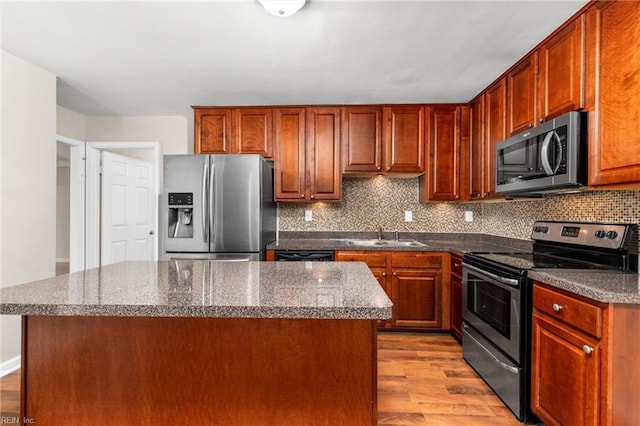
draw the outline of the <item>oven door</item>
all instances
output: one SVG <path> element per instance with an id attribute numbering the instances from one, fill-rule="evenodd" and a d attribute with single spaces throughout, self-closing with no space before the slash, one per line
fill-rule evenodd
<path id="1" fill-rule="evenodd" d="M 474 328 L 487 339 L 518 363 L 522 362 L 520 351 L 521 345 L 520 339 L 521 333 L 521 293 L 520 288 L 523 280 L 498 276 L 492 273 L 467 264 L 463 262 L 463 318 L 465 322 Z"/>

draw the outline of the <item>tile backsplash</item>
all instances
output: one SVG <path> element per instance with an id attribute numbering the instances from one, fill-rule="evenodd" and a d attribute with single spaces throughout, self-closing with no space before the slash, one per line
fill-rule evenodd
<path id="1" fill-rule="evenodd" d="M 375 231 L 381 226 L 385 231 L 463 233 L 480 233 L 528 240 L 534 220 L 555 220 L 635 223 L 640 224 L 640 190 L 594 191 L 560 195 L 551 195 L 541 199 L 522 201 L 509 201 L 486 203 L 418 203 L 418 178 L 390 178 L 380 176 L 372 178 L 343 178 L 343 201 L 339 203 L 279 203 L 279 229 L 283 231 Z M 404 222 L 405 211 L 412 211 L 413 222 Z M 473 211 L 473 222 L 465 222 L 465 211 Z M 310 223 L 304 220 L 306 210 L 312 210 L 313 219 Z"/>

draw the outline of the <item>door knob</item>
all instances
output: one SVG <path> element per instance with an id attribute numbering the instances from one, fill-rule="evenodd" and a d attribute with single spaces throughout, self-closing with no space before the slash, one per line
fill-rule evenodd
<path id="1" fill-rule="evenodd" d="M 589 346 L 590 345 L 583 345 L 583 347 L 582 348 L 586 355 L 587 354 L 591 354 L 593 352 L 594 348 Z"/>
<path id="2" fill-rule="evenodd" d="M 152 230 L 150 230 L 149 233 L 149 235 L 153 235 L 156 233 Z"/>

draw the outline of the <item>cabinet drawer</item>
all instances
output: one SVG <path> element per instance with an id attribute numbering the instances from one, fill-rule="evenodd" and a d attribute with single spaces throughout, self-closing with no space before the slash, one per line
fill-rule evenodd
<path id="1" fill-rule="evenodd" d="M 426 268 L 431 269 L 442 269 L 443 257 L 442 255 L 435 255 L 416 252 L 407 253 L 407 252 L 394 252 L 391 254 L 392 260 L 392 268 L 415 268 L 422 269 Z"/>
<path id="2" fill-rule="evenodd" d="M 386 254 L 368 252 L 346 251 L 340 251 L 336 253 L 336 261 L 365 262 L 371 268 L 386 268 L 387 257 Z"/>
<path id="3" fill-rule="evenodd" d="M 566 323 L 596 337 L 601 338 L 603 330 L 603 311 L 600 306 L 594 305 L 536 284 L 534 286 L 533 305 L 538 311 L 543 312 L 558 320 Z"/>

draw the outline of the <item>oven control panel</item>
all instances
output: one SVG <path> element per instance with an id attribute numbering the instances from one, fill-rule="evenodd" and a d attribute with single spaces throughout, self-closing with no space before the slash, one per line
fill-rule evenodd
<path id="1" fill-rule="evenodd" d="M 622 247 L 626 236 L 633 225 L 619 224 L 585 223 L 569 222 L 535 221 L 531 238 L 537 241 L 557 242 L 575 244 L 604 248 L 618 249 Z"/>

